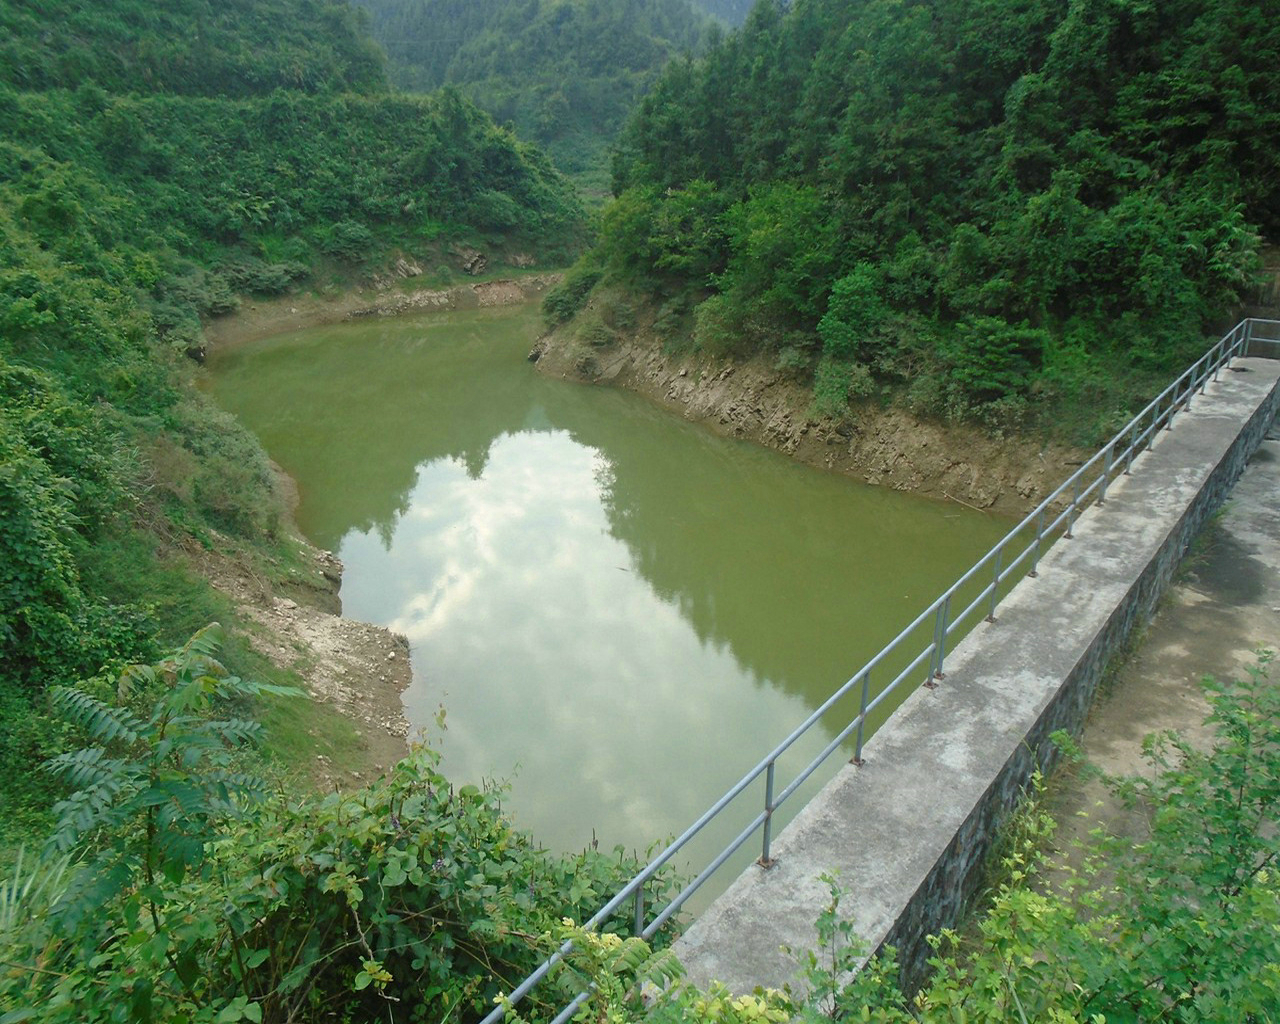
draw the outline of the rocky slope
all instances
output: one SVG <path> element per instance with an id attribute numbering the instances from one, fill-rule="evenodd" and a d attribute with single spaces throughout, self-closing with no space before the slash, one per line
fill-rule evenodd
<path id="1" fill-rule="evenodd" d="M 869 483 L 910 491 L 1016 517 L 1030 510 L 1081 462 L 1088 453 L 1023 439 L 995 438 L 980 429 L 919 420 L 904 410 L 865 403 L 840 420 L 810 414 L 811 393 L 796 380 L 761 360 L 737 362 L 701 354 L 667 355 L 658 343 L 643 336 L 618 340 L 601 349 L 582 344 L 560 331 L 542 338 L 529 356 L 544 372 L 571 379 L 625 387 L 724 434 L 757 442 L 819 467 L 858 477 Z"/>

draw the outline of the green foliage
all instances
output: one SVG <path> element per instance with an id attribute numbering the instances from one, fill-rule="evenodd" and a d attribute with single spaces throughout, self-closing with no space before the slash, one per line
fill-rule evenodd
<path id="1" fill-rule="evenodd" d="M 1039 368 L 1048 339 L 1046 331 L 1023 326 L 1015 326 L 993 317 L 978 317 L 957 323 L 953 336 L 943 345 L 942 354 L 950 365 L 949 382 L 954 394 L 959 400 L 986 403 L 1019 393 L 1026 388 L 1034 371 Z"/>
<path id="2" fill-rule="evenodd" d="M 813 389 L 813 410 L 820 415 L 839 417 L 847 413 L 849 399 L 870 394 L 874 387 L 869 370 L 865 365 L 823 354 L 814 372 Z"/>
<path id="3" fill-rule="evenodd" d="M 702 59 L 672 62 L 624 129 L 614 164 L 615 208 L 604 211 L 598 252 L 639 279 L 661 270 L 668 290 L 703 288 L 711 266 L 715 305 L 699 317 L 699 336 L 720 349 L 781 351 L 792 331 L 818 332 L 828 356 L 856 359 L 878 375 L 902 379 L 915 394 L 945 396 L 924 404 L 991 420 L 1034 399 L 1050 421 L 1074 423 L 1082 396 L 1103 409 L 1142 403 L 1155 370 L 1166 374 L 1240 296 L 1256 266 L 1259 235 L 1280 231 L 1280 162 L 1261 141 L 1280 134 L 1280 113 L 1257 98 L 1280 91 L 1280 28 L 1243 0 L 1129 4 L 1114 0 L 1031 0 L 1025 3 L 809 0 L 805 3 L 760 2 L 738 30 L 715 39 Z M 656 246 L 658 213 L 675 197 L 696 190 L 718 202 L 698 230 L 670 233 Z M 1073 375 L 1035 355 L 1057 345 L 1106 364 L 1106 378 Z M 921 326 L 913 335 L 951 340 L 898 357 L 894 329 L 906 318 Z"/>
<path id="4" fill-rule="evenodd" d="M 541 307 L 546 324 L 551 328 L 569 320 L 584 306 L 591 291 L 601 278 L 603 273 L 590 265 L 580 262 L 567 273 L 561 282 L 554 287 L 544 296 Z"/>
<path id="5" fill-rule="evenodd" d="M 193 0 L 159 3 L 149 0 L 117 0 L 109 4 L 80 0 L 63 0 L 52 19 L 47 5 L 34 0 L 8 0 L 0 6 L 0 81 L 26 91 L 80 87 L 87 107 L 102 103 L 102 93 L 154 92 L 238 96 L 267 93 L 277 88 L 316 91 L 327 88 L 364 92 L 385 90 L 381 55 L 364 34 L 348 5 L 328 0 L 230 0 L 212 5 Z"/>
<path id="6" fill-rule="evenodd" d="M 850 272 L 835 282 L 826 312 L 816 326 L 825 354 L 836 359 L 859 359 L 864 362 L 870 362 L 876 348 L 876 334 L 890 314 L 890 309 L 882 294 L 883 288 L 878 269 L 875 265 L 865 262 L 855 265 Z"/>
<path id="7" fill-rule="evenodd" d="M 332 256 L 351 262 L 360 262 L 369 255 L 374 245 L 374 237 L 367 227 L 357 222 L 345 220 L 331 226 L 325 231 L 321 246 L 322 250 Z"/>
<path id="8" fill-rule="evenodd" d="M 531 2 L 504 0 L 359 0 L 372 17 L 372 31 L 389 56 L 389 77 L 401 89 L 425 93 L 450 84 L 502 123 L 511 123 L 520 135 L 546 148 L 559 168 L 600 190 L 607 175 L 608 148 L 633 106 L 670 58 L 699 48 L 708 23 L 683 0 L 547 0 Z"/>
<path id="9" fill-rule="evenodd" d="M 125 633 L 107 628 L 102 609 L 82 592 L 77 565 L 78 539 L 95 534 L 113 515 L 123 496 L 120 484 L 121 459 L 101 414 L 69 401 L 48 375 L 8 364 L 0 354 L 0 509 L 6 526 L 0 537 L 0 655 L 5 666 L 6 684 L 34 694 L 46 679 L 71 676 L 96 669 Z"/>
<path id="10" fill-rule="evenodd" d="M 1095 830 L 1074 869 L 1052 852 L 1055 823 L 1041 805 L 1042 780 L 1034 778 L 1028 802 L 1015 817 L 989 907 L 968 935 L 948 930 L 933 939 L 932 976 L 913 997 L 901 993 L 894 950 L 867 959 L 836 879 L 826 878 L 833 896 L 816 921 L 818 947 L 798 954 L 806 993 L 803 1000 L 770 991 L 735 1000 L 716 987 L 702 994 L 679 978 L 677 965 L 658 961 L 667 990 L 648 989 L 650 1004 L 639 1002 L 647 961 L 644 950 L 573 933 L 582 947 L 574 989 L 590 984 L 593 1019 L 698 1022 L 729 1020 L 865 1021 L 880 1024 L 1004 1024 L 1009 1021 L 1102 1024 L 1107 1021 L 1173 1021 L 1189 1024 L 1272 1021 L 1280 1001 L 1280 890 L 1275 867 L 1280 858 L 1280 691 L 1270 677 L 1273 654 L 1265 651 L 1243 681 L 1205 683 L 1215 741 L 1211 750 L 1199 750 L 1172 733 L 1150 737 L 1145 748 L 1151 771 L 1131 778 L 1106 780 L 1141 813 L 1149 834 L 1136 840 Z"/>
<path id="11" fill-rule="evenodd" d="M 44 1021 L 109 1021 L 125 1006 L 127 1020 L 284 1021 L 330 1013 L 355 1019 L 375 1019 L 390 1003 L 413 1007 L 411 1019 L 431 1021 L 474 1015 L 490 1006 L 504 980 L 530 971 L 546 951 L 530 938 L 551 930 L 562 917 L 584 919 L 640 866 L 620 851 L 554 858 L 502 817 L 499 789 L 452 785 L 437 772 L 438 755 L 421 748 L 384 779 L 359 793 L 293 801 L 240 770 L 233 750 L 259 737 L 259 726 L 234 714 L 246 696 L 296 692 L 235 679 L 215 660 L 221 631 L 211 626 L 154 666 L 131 666 L 108 695 L 102 685 L 55 690 L 55 701 L 90 744 L 52 760 L 48 767 L 75 790 L 59 804 L 54 846 L 87 854 L 62 882 L 34 883 L 18 869 L 0 888 L 16 922 L 0 936 L 0 995 L 18 1013 L 38 1007 Z M 47 910 L 31 894 L 43 884 Z"/>
<path id="12" fill-rule="evenodd" d="M 204 354 L 203 320 L 237 309 L 241 294 L 279 294 L 310 274 L 317 261 L 366 265 L 417 239 L 435 256 L 440 236 L 484 236 L 484 244 L 559 256 L 576 246 L 582 213 L 570 189 L 546 162 L 456 93 L 410 99 L 387 94 L 378 57 L 345 4 L 311 0 L 156 3 L 152 0 L 61 4 L 55 18 L 46 5 L 10 0 L 0 10 L 0 283 L 0 647 L 0 706 L 14 725 L 0 733 L 0 793 L 5 824 L 37 821 L 53 783 L 32 778 L 32 767 L 60 750 L 63 729 L 47 716 L 46 687 L 144 659 L 226 609 L 173 562 L 184 545 L 237 546 L 241 555 L 283 544 L 269 464 L 256 441 L 195 391 L 185 357 Z"/>
<path id="13" fill-rule="evenodd" d="M 300 693 L 234 678 L 214 657 L 223 642 L 222 628 L 215 623 L 197 632 L 183 647 L 155 665 L 132 665 L 120 675 L 113 704 L 75 687 L 54 687 L 50 694 L 54 709 L 84 733 L 92 745 L 52 758 L 44 767 L 74 791 L 53 808 L 59 823 L 49 843 L 61 852 L 88 848 L 94 851 L 92 866 L 81 872 L 90 903 L 112 898 L 139 875 L 152 887 L 160 876 L 175 884 L 201 865 L 218 819 L 235 815 L 244 802 L 262 797 L 263 783 L 232 768 L 230 749 L 256 741 L 262 728 L 247 718 L 211 718 L 215 702 L 264 694 Z M 132 706 L 158 692 L 159 696 L 145 716 Z M 150 898 L 152 918 L 158 917 L 154 899 Z"/>
<path id="14" fill-rule="evenodd" d="M 581 994 L 587 996 L 576 1018 L 615 1024 L 644 1020 L 657 1024 L 700 1021 L 710 1024 L 783 1024 L 792 1018 L 793 1006 L 783 993 L 771 990 L 737 997 L 715 982 L 704 992 L 685 980 L 683 967 L 669 950 L 654 951 L 643 939 L 591 932 L 565 918 L 546 938 L 549 944 L 573 943 L 570 952 L 552 968 L 547 987 L 557 993 L 559 1004 L 566 1005 Z M 527 1024 L 528 1019 L 521 1014 L 528 1004 L 513 1005 L 504 993 L 499 999 L 511 1024 Z"/>
<path id="15" fill-rule="evenodd" d="M 816 188 L 781 182 L 755 188 L 747 199 L 731 208 L 726 215 L 726 230 L 732 255 L 727 270 L 716 279 L 720 290 L 753 315 L 790 326 L 814 326 L 826 305 L 834 263 L 835 239 L 826 202 Z"/>

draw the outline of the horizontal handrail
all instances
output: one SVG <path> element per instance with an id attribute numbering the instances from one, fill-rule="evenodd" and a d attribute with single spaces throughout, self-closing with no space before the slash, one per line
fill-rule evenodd
<path id="1" fill-rule="evenodd" d="M 1262 345 L 1280 345 L 1280 320 L 1243 319 L 1138 413 L 1103 447 L 1060 484 L 967 571 L 829 697 L 623 887 L 583 927 L 588 930 L 599 927 L 631 899 L 635 905 L 635 934 L 649 940 L 756 831 L 764 831 L 759 865 L 771 866 L 772 815 L 851 736 L 855 737 L 852 765 L 863 765 L 864 728 L 870 715 L 912 678 L 929 687 L 943 677 L 948 641 L 974 613 L 987 608 L 986 620 L 994 621 L 1003 586 L 1018 578 L 1020 568 L 1030 561 L 1029 575 L 1036 576 L 1043 552 L 1056 538 L 1071 539 L 1073 526 L 1086 504 L 1105 504 L 1107 489 L 1117 476 L 1128 475 L 1137 456 L 1153 447 L 1158 431 L 1170 429 L 1172 421 L 1235 358 L 1250 355 Z M 645 885 L 682 849 L 762 776 L 766 779 L 764 807 L 678 894 L 657 910 L 648 925 L 644 897 Z M 775 775 L 779 760 L 837 704 L 857 692 L 860 710 L 775 797 Z M 568 940 L 505 998 L 506 1006 L 520 1002 L 572 948 Z M 895 655 L 912 655 L 904 668 L 872 696 L 870 679 Z M 985 577 L 987 582 L 961 611 L 953 615 L 952 604 L 966 587 Z M 914 652 L 898 649 L 933 620 L 932 639 Z M 555 1020 L 564 1021 L 582 1005 L 586 995 L 578 995 Z M 499 1004 L 480 1024 L 498 1024 L 506 1010 Z M 1031 536 L 1018 547 L 1018 537 Z"/>

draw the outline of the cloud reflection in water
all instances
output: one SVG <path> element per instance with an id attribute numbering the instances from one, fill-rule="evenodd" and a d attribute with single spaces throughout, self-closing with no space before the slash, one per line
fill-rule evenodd
<path id="1" fill-rule="evenodd" d="M 633 567 L 629 548 L 611 534 L 606 510 L 612 471 L 601 454 L 556 431 L 504 435 L 493 444 L 484 474 L 473 480 L 458 460 L 442 459 L 423 466 L 388 551 L 372 534 L 353 532 L 344 539 L 339 555 L 364 568 L 344 584 L 344 606 L 407 635 L 414 650 L 415 680 L 404 698 L 412 726 L 426 729 L 441 702 L 447 709 L 447 733 L 440 738 L 447 771 L 459 780 L 514 773 L 515 806 L 525 790 L 542 794 L 536 832 L 549 846 L 580 849 L 596 831 L 602 843 L 640 847 L 686 824 L 778 738 L 779 723 L 797 722 L 807 712 L 802 701 L 768 687 L 744 684 L 744 671 L 724 644 L 703 643 L 674 604 L 659 598 Z M 681 787 L 650 789 L 650 764 L 680 764 Z M 726 756 L 725 737 L 729 737 L 739 757 Z"/>

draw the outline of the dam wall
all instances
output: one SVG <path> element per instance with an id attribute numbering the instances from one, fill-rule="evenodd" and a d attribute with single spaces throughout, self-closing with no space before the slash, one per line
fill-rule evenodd
<path id="1" fill-rule="evenodd" d="M 868 950 L 897 947 L 905 986 L 914 987 L 927 975 L 928 935 L 956 924 L 979 886 L 1001 821 L 1013 809 L 1037 767 L 1051 767 L 1058 753 L 1049 738 L 1057 729 L 1079 734 L 1107 662 L 1151 614 L 1193 538 L 1223 502 L 1275 419 L 1280 400 L 1280 360 L 1238 359 L 1185 408 L 1108 491 L 1105 504 L 1091 506 L 1040 562 L 1038 574 L 1021 580 L 1000 604 L 994 621 L 978 625 L 948 656 L 945 676 L 935 688 L 919 687 L 865 745 L 862 766 L 845 765 L 774 841 L 771 867 L 750 866 L 679 939 L 675 947 L 694 982 L 720 981 L 736 992 L 798 983 L 798 963 L 783 947 L 804 951 L 817 945 L 814 922 L 831 897 L 823 874 L 835 875 L 843 892 L 841 909 Z"/>

